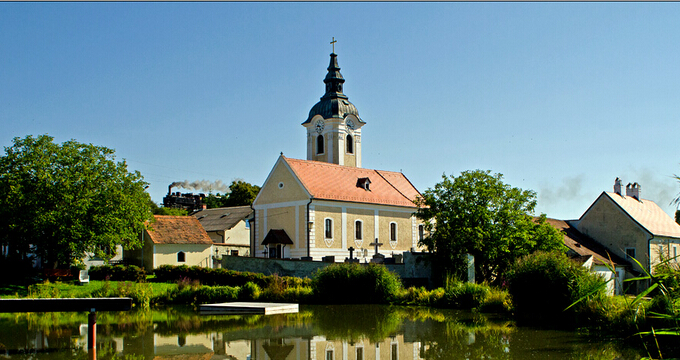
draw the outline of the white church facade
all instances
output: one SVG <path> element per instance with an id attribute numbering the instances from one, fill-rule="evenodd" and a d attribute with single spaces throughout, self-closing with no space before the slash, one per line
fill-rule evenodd
<path id="1" fill-rule="evenodd" d="M 336 261 L 343 261 L 353 250 L 353 257 L 362 262 L 369 261 L 377 250 L 382 255 L 400 254 L 406 251 L 422 251 L 418 244 L 424 235 L 424 225 L 414 214 L 418 208 L 414 202 L 420 194 L 403 173 L 362 168 L 361 155 L 362 151 L 361 132 L 365 123 L 360 117 L 357 109 L 343 92 L 344 79 L 340 73 L 336 54 L 332 53 L 325 81 L 325 95 L 312 108 L 306 121 L 302 123 L 307 133 L 307 160 L 289 158 L 280 155 L 253 204 L 254 218 L 251 254 L 257 257 L 320 260 L 325 257 L 334 256 Z"/>

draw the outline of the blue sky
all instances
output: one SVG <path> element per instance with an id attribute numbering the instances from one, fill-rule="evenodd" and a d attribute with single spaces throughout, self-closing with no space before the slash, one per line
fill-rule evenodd
<path id="1" fill-rule="evenodd" d="M 679 109 L 680 99 L 680 3 L 252 3 L 0 3 L 0 146 L 10 146 L 13 138 L 49 133 L 59 143 L 70 139 L 114 148 L 118 159 L 126 159 L 131 170 L 139 170 L 149 182 L 151 198 L 160 203 L 171 182 L 207 180 L 228 183 L 238 178 L 261 186 L 280 152 L 291 158 L 306 158 L 305 129 L 300 125 L 323 93 L 332 37 L 338 39 L 335 50 L 346 82 L 344 90 L 367 124 L 362 130 L 363 167 L 404 172 L 421 192 L 440 181 L 442 174 L 457 175 L 466 170 L 480 169 L 503 173 L 508 184 L 538 192 L 538 212 L 559 219 L 577 219 L 602 191 L 611 191 L 615 177 L 642 184 L 642 197 L 653 200 L 671 214 L 675 208 L 668 205 L 680 190 L 672 174 L 680 174 Z"/>

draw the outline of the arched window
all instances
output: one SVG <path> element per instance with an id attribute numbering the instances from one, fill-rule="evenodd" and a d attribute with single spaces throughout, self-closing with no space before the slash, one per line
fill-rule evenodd
<path id="1" fill-rule="evenodd" d="M 324 224 L 325 222 L 325 227 L 324 231 L 325 235 L 325 238 L 330 239 L 334 238 L 333 237 L 333 220 L 329 218 L 326 218 Z"/>
<path id="2" fill-rule="evenodd" d="M 355 239 L 358 240 L 362 240 L 362 221 L 360 220 L 356 220 L 355 223 Z"/>
<path id="3" fill-rule="evenodd" d="M 424 225 L 420 224 L 418 227 L 419 240 L 422 241 L 424 240 Z"/>
<path id="4" fill-rule="evenodd" d="M 351 135 L 347 135 L 346 137 L 347 147 L 347 153 L 349 154 L 353 154 L 353 138 Z"/>
<path id="5" fill-rule="evenodd" d="M 319 154 L 323 154 L 324 152 L 324 139 L 323 135 L 318 135 L 317 138 L 317 149 L 316 153 Z"/>
<path id="6" fill-rule="evenodd" d="M 397 241 L 397 225 L 395 222 L 391 222 L 390 225 L 390 241 Z"/>
<path id="7" fill-rule="evenodd" d="M 185 262 L 186 260 L 186 256 L 184 252 L 183 251 L 179 251 L 177 254 L 177 262 Z"/>

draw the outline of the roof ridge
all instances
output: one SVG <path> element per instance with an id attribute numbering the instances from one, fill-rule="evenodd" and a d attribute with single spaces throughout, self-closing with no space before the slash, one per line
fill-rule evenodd
<path id="1" fill-rule="evenodd" d="M 403 174 L 403 172 L 399 171 L 386 170 L 374 169 L 359 167 L 347 165 L 343 165 L 322 161 L 314 160 L 310 160 L 291 158 L 285 157 L 286 160 L 299 161 L 299 162 L 310 163 L 310 165 L 316 165 L 342 168 L 350 170 L 363 171 L 379 171 L 388 173 L 399 174 Z"/>
<path id="2" fill-rule="evenodd" d="M 372 170 L 375 172 L 381 177 L 393 188 L 403 197 L 409 201 L 414 201 L 410 199 L 404 194 L 393 184 L 384 176 L 381 174 L 381 170 Z"/>

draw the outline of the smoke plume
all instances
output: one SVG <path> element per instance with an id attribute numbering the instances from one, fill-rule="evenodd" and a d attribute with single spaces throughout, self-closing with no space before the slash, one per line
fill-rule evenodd
<path id="1" fill-rule="evenodd" d="M 220 180 L 217 180 L 213 182 L 207 180 L 193 181 L 192 182 L 185 180 L 186 181 L 174 182 L 169 187 L 176 188 L 182 188 L 182 189 L 202 191 L 209 193 L 218 193 L 225 194 L 229 193 L 229 186 L 225 184 Z"/>

